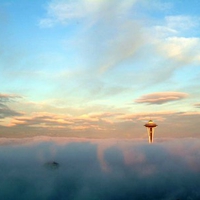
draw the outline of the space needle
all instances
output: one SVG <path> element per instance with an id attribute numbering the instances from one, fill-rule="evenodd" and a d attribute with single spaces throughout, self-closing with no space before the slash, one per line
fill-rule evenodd
<path id="1" fill-rule="evenodd" d="M 150 121 L 143 126 L 147 127 L 147 130 L 149 138 L 149 143 L 153 143 L 154 130 L 157 125 L 158 124 L 155 124 L 152 120 L 148 120 Z"/>

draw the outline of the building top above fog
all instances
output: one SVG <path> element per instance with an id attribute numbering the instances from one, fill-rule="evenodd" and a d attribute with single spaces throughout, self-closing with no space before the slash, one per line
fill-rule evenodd
<path id="1" fill-rule="evenodd" d="M 156 127 L 158 125 L 156 124 L 151 120 L 148 120 L 150 121 L 143 126 L 150 127 Z"/>

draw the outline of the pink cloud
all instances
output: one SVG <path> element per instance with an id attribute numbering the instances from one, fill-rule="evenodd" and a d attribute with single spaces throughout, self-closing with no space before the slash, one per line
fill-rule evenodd
<path id="1" fill-rule="evenodd" d="M 193 105 L 197 108 L 200 108 L 200 103 L 197 103 Z"/>
<path id="2" fill-rule="evenodd" d="M 180 100 L 185 98 L 189 95 L 187 93 L 177 92 L 156 92 L 158 93 L 153 93 L 145 95 L 144 95 L 138 99 L 135 100 L 136 103 L 140 103 L 155 104 L 161 104 L 168 103 L 168 102 Z"/>

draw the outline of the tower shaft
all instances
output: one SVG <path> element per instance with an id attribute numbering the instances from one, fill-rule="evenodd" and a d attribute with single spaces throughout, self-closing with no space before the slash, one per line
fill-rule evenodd
<path id="1" fill-rule="evenodd" d="M 149 132 L 149 143 L 153 143 L 153 129 L 152 128 L 148 128 L 150 129 Z"/>

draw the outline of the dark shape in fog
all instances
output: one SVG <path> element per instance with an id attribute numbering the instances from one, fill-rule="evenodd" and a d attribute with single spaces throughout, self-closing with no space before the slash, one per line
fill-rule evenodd
<path id="1" fill-rule="evenodd" d="M 143 126 L 147 127 L 147 130 L 149 138 L 149 143 L 153 143 L 154 129 L 157 125 L 158 124 L 155 124 L 152 120 L 148 120 L 150 121 Z"/>
<path id="2" fill-rule="evenodd" d="M 58 163 L 54 161 L 50 161 L 52 162 L 47 162 L 44 164 L 45 168 L 52 170 L 58 169 L 59 167 L 59 163 Z"/>

